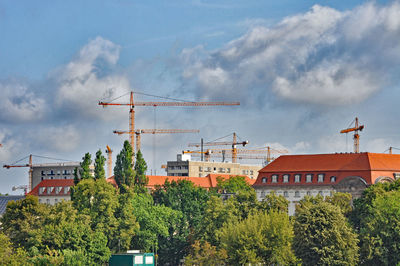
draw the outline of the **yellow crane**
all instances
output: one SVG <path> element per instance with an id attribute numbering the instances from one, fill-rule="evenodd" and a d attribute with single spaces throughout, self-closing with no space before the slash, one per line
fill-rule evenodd
<path id="1" fill-rule="evenodd" d="M 353 135 L 354 143 L 354 153 L 359 153 L 359 139 L 360 137 L 358 133 L 364 129 L 364 125 L 359 125 L 358 118 L 357 116 L 350 125 L 352 125 L 354 121 L 354 127 L 350 127 L 346 129 L 341 130 L 340 133 L 345 133 L 354 132 L 354 137 Z"/>

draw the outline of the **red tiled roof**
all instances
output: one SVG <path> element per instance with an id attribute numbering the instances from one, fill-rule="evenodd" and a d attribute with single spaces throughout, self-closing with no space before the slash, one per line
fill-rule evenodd
<path id="1" fill-rule="evenodd" d="M 370 184 L 374 183 L 377 177 L 381 175 L 393 175 L 393 172 L 400 172 L 400 154 L 394 154 L 362 153 L 336 153 L 334 154 L 321 154 L 299 155 L 283 155 L 278 158 L 260 170 L 255 185 L 265 185 L 261 179 L 267 177 L 271 174 L 276 174 L 285 173 L 289 174 L 302 173 L 329 173 L 332 175 L 338 176 L 338 182 L 342 178 L 353 175 L 362 176 L 367 183 Z"/>
<path id="2" fill-rule="evenodd" d="M 69 195 L 71 191 L 67 191 L 69 192 L 64 194 L 64 187 L 70 187 L 74 185 L 74 180 L 72 179 L 48 179 L 42 181 L 29 192 L 28 195 L 32 195 L 39 196 L 39 189 L 40 187 L 44 187 L 46 188 L 42 195 L 48 195 L 52 196 L 57 195 L 61 196 L 62 195 Z M 60 192 L 56 194 L 56 190 L 54 189 L 57 187 L 61 187 L 63 188 Z M 48 194 L 46 190 L 50 188 L 52 187 L 54 188 L 52 192 Z"/>

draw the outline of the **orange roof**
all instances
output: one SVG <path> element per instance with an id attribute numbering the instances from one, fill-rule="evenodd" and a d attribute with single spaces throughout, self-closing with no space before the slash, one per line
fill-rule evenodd
<path id="1" fill-rule="evenodd" d="M 387 154 L 365 153 L 337 153 L 335 154 L 322 154 L 300 155 L 282 155 L 259 171 L 261 173 L 275 172 L 280 171 L 278 172 L 308 171 L 346 171 L 379 170 L 387 170 L 400 169 L 400 154 Z"/>
<path id="2" fill-rule="evenodd" d="M 147 176 L 149 180 L 147 187 L 154 187 L 157 185 L 163 185 L 167 179 L 171 182 L 171 181 L 186 180 L 193 182 L 196 186 L 201 186 L 199 187 L 207 188 L 216 187 L 217 185 L 217 177 L 221 177 L 225 179 L 237 176 L 238 175 L 220 174 L 209 174 L 205 177 L 197 177 L 175 176 L 151 176 L 149 175 Z M 251 179 L 246 176 L 245 177 L 247 182 L 251 185 L 256 181 L 252 179 Z"/>
<path id="3" fill-rule="evenodd" d="M 27 194 L 37 196 L 39 195 L 39 189 L 40 187 L 44 187 L 46 191 L 44 191 L 43 195 L 49 195 L 53 196 L 56 195 L 62 196 L 60 195 L 69 195 L 71 191 L 67 190 L 69 191 L 65 194 L 63 188 L 57 195 L 55 189 L 52 190 L 51 193 L 47 193 L 47 189 L 51 188 L 60 187 L 70 187 L 74 185 L 74 180 L 72 179 L 47 179 L 42 181 L 37 185 Z"/>

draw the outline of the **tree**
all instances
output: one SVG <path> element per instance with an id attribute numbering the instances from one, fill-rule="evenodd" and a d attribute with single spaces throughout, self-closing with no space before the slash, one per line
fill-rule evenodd
<path id="1" fill-rule="evenodd" d="M 146 175 L 147 167 L 147 165 L 140 150 L 136 153 L 136 158 L 134 170 L 135 170 L 136 174 L 134 182 L 137 191 L 140 192 L 146 192 L 146 188 L 145 187 L 148 183 L 148 179 Z"/>
<path id="2" fill-rule="evenodd" d="M 352 195 L 349 193 L 336 192 L 331 196 L 329 196 L 325 197 L 325 201 L 339 207 L 342 212 L 346 217 L 349 216 L 353 209 L 352 206 Z"/>
<path id="3" fill-rule="evenodd" d="M 91 154 L 90 153 L 86 153 L 82 158 L 82 162 L 80 163 L 81 169 L 79 169 L 80 179 L 91 179 L 92 177 L 91 173 L 90 172 L 90 166 L 92 162 L 91 158 Z"/>
<path id="4" fill-rule="evenodd" d="M 360 240 L 361 252 L 361 262 L 366 265 L 397 265 L 400 261 L 400 191 L 390 191 L 378 196 L 372 200 L 370 212 L 367 216 L 361 217 Z"/>
<path id="5" fill-rule="evenodd" d="M 4 234 L 0 232 L 0 265 L 12 265 L 16 266 L 21 265 L 29 265 L 27 262 L 27 253 L 21 248 L 13 248 L 10 239 Z"/>
<path id="6" fill-rule="evenodd" d="M 236 193 L 240 191 L 248 192 L 254 190 L 246 180 L 247 179 L 243 176 L 236 176 L 226 179 L 225 179 L 221 177 L 217 177 L 217 190 L 221 192 L 224 191 L 228 193 Z"/>
<path id="7" fill-rule="evenodd" d="M 340 208 L 322 200 L 322 197 L 317 198 L 305 197 L 296 208 L 294 227 L 294 235 L 293 245 L 296 256 L 300 259 L 304 265 L 356 265 L 358 261 L 358 244 L 357 236 L 346 222 L 346 218 L 344 217 Z"/>
<path id="8" fill-rule="evenodd" d="M 228 257 L 228 265 L 258 264 L 277 265 L 283 265 L 294 264 L 296 260 L 291 247 L 293 236 L 293 230 L 287 213 L 272 211 L 268 212 L 261 211 L 250 214 L 248 218 L 241 221 L 227 224 L 222 228 L 218 234 L 221 243 L 220 248 L 226 250 Z"/>
<path id="9" fill-rule="evenodd" d="M 96 156 L 94 166 L 94 179 L 105 179 L 105 172 L 104 167 L 106 159 L 102 154 L 101 150 L 100 149 L 96 152 Z"/>
<path id="10" fill-rule="evenodd" d="M 130 188 L 132 188 L 134 184 L 135 173 L 132 167 L 132 159 L 133 153 L 132 148 L 128 141 L 125 141 L 123 147 L 121 151 L 117 156 L 116 163 L 114 169 L 114 177 L 119 189 L 122 193 L 126 192 Z"/>
<path id="11" fill-rule="evenodd" d="M 192 249 L 191 253 L 185 258 L 185 265 L 191 266 L 194 265 L 225 265 L 226 260 L 228 256 L 226 250 L 222 249 L 223 250 L 217 250 L 216 247 L 211 245 L 206 241 L 203 243 L 196 240 L 191 249 Z"/>
<path id="12" fill-rule="evenodd" d="M 276 195 L 275 192 L 271 192 L 273 193 L 268 194 L 260 203 L 258 208 L 265 211 L 275 210 L 281 212 L 288 213 L 288 206 L 289 202 L 286 198 L 281 195 Z"/>

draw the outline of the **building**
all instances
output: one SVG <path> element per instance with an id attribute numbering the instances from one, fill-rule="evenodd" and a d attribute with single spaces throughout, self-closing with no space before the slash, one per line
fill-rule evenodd
<path id="1" fill-rule="evenodd" d="M 76 167 L 80 168 L 80 162 L 64 162 L 62 163 L 54 163 L 36 164 L 32 166 L 32 188 L 35 188 L 41 181 L 46 180 L 65 179 L 63 180 L 70 179 L 74 179 L 74 170 Z"/>
<path id="2" fill-rule="evenodd" d="M 197 161 L 192 161 L 190 154 L 177 154 L 177 161 L 168 161 L 166 167 L 167 176 L 181 176 L 200 177 L 204 177 L 210 174 L 217 174 L 240 175 L 245 175 L 251 178 L 251 179 L 255 179 L 259 170 L 262 168 L 258 165 L 247 165 L 238 163 L 224 162 Z"/>
<path id="3" fill-rule="evenodd" d="M 74 184 L 74 180 L 70 178 L 68 179 L 45 179 L 33 188 L 31 192 L 28 193 L 28 195 L 33 195 L 39 197 L 39 203 L 44 203 L 48 204 L 53 205 L 63 200 L 68 202 L 71 198 L 71 188 Z"/>
<path id="4" fill-rule="evenodd" d="M 253 186 L 256 190 L 258 199 L 263 200 L 265 196 L 273 191 L 278 195 L 282 195 L 289 200 L 289 214 L 293 216 L 295 209 L 295 204 L 307 195 L 314 196 L 318 194 L 324 196 L 328 196 L 335 192 L 347 192 L 352 194 L 353 198 L 360 197 L 364 189 L 370 185 L 381 182 L 392 182 L 400 177 L 400 155 L 396 154 L 356 153 L 338 153 L 334 154 L 291 155 L 282 155 L 259 171 L 258 177 Z"/>
<path id="5" fill-rule="evenodd" d="M 8 202 L 13 201 L 15 201 L 20 200 L 25 198 L 25 195 L 13 195 L 3 196 L 4 195 L 0 196 L 0 218 L 3 215 L 6 210 L 6 209 Z"/>

